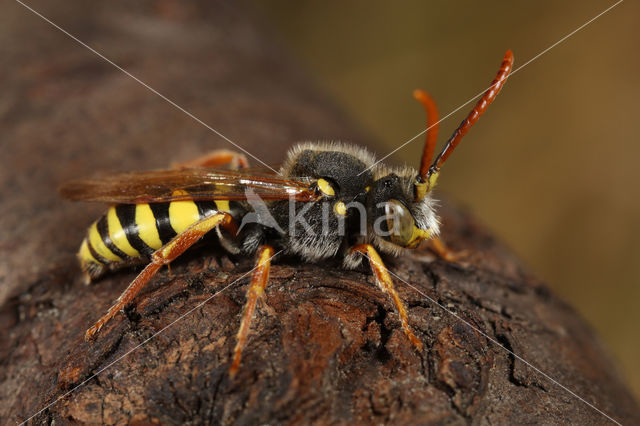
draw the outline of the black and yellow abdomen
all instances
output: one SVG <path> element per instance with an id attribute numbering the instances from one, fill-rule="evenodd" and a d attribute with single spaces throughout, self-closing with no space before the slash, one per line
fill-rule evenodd
<path id="1" fill-rule="evenodd" d="M 229 201 L 192 201 L 188 200 L 165 203 L 137 204 L 127 204 L 111 206 L 105 215 L 91 225 L 78 253 L 82 268 L 87 274 L 89 280 L 98 277 L 109 268 L 113 269 L 119 265 L 134 263 L 138 260 L 148 259 L 151 254 L 196 222 L 219 211 L 229 212 Z"/>

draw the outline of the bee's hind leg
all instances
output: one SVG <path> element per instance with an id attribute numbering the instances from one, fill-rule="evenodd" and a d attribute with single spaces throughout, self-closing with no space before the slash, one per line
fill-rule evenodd
<path id="1" fill-rule="evenodd" d="M 379 255 L 373 246 L 369 244 L 360 244 L 351 248 L 351 252 L 358 252 L 367 257 L 374 275 L 376 282 L 382 291 L 388 294 L 394 304 L 399 316 L 403 331 L 417 350 L 422 351 L 423 346 L 422 342 L 418 339 L 412 331 L 408 323 L 408 319 L 406 309 L 395 288 L 387 269 Z"/>
<path id="2" fill-rule="evenodd" d="M 271 259 L 274 255 L 274 250 L 271 246 L 263 245 L 258 251 L 258 257 L 256 266 L 254 270 L 249 288 L 246 294 L 246 301 L 243 312 L 240 327 L 237 334 L 237 342 L 235 347 L 233 360 L 228 374 L 232 377 L 237 373 L 241 360 L 242 350 L 245 344 L 255 308 L 258 300 L 262 294 L 268 282 L 270 269 L 270 263 Z"/>
<path id="3" fill-rule="evenodd" d="M 216 213 L 195 223 L 152 254 L 152 260 L 138 275 L 118 298 L 115 303 L 102 318 L 101 318 L 90 328 L 85 332 L 85 340 L 89 340 L 113 317 L 129 303 L 145 286 L 163 265 L 167 265 L 178 257 L 203 236 L 212 229 L 218 226 L 231 226 L 233 219 L 228 213 Z"/>
<path id="4" fill-rule="evenodd" d="M 245 155 L 231 150 L 222 149 L 220 150 L 215 150 L 189 161 L 172 164 L 172 168 L 176 169 L 187 168 L 214 168 L 229 165 L 229 168 L 233 170 L 243 169 L 248 167 L 249 163 Z"/>

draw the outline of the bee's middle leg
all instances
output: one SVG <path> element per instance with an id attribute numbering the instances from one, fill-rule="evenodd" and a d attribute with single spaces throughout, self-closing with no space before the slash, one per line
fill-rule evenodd
<path id="1" fill-rule="evenodd" d="M 246 294 L 246 301 L 243 312 L 240 327 L 237 334 L 237 342 L 234 351 L 234 357 L 229 372 L 232 378 L 237 372 L 241 361 L 242 351 L 246 341 L 257 302 L 263 293 L 268 282 L 270 269 L 270 263 L 271 259 L 274 255 L 274 251 L 273 247 L 266 245 L 262 245 L 258 251 L 258 257 L 256 266 L 252 276 L 251 282 Z"/>
<path id="2" fill-rule="evenodd" d="M 393 282 L 389 274 L 387 269 L 379 255 L 373 246 L 369 244 L 361 244 L 351 248 L 351 252 L 358 252 L 366 256 L 368 259 L 377 284 L 381 290 L 389 295 L 398 313 L 403 331 L 417 350 L 422 351 L 423 345 L 421 341 L 415 336 L 408 323 L 408 318 L 406 309 L 394 286 Z"/>

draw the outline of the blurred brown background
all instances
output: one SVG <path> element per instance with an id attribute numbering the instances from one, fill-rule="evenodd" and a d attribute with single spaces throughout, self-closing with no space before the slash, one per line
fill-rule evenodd
<path id="1" fill-rule="evenodd" d="M 639 8 L 638 2 L 625 1 L 514 75 L 496 101 L 443 169 L 438 189 L 465 204 L 515 250 L 558 294 L 575 306 L 599 332 L 636 394 L 640 396 L 640 310 L 636 309 L 640 295 L 640 200 L 638 196 L 640 145 L 636 120 L 640 93 Z M 424 112 L 411 95 L 413 88 L 422 88 L 434 95 L 443 116 L 488 86 L 507 48 L 513 49 L 518 67 L 610 6 L 613 1 L 557 2 L 546 0 L 536 2 L 473 1 L 385 2 L 358 1 L 337 3 L 277 1 L 252 3 L 262 18 L 349 114 L 378 139 L 374 141 L 354 141 L 375 148 L 380 157 L 425 128 Z M 417 164 L 422 148 L 422 137 L 389 158 L 389 162 Z M 441 124 L 441 144 L 470 109 L 471 104 Z"/>

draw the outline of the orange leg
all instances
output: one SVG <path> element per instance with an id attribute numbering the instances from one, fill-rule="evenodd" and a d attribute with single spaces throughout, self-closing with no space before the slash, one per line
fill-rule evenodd
<path id="1" fill-rule="evenodd" d="M 446 261 L 451 262 L 457 262 L 461 260 L 469 253 L 465 250 L 458 252 L 453 251 L 446 246 L 442 239 L 436 236 L 436 237 L 431 238 L 430 242 L 431 244 L 431 249 L 441 258 Z"/>
<path id="2" fill-rule="evenodd" d="M 223 150 L 215 150 L 189 161 L 173 164 L 172 168 L 176 169 L 185 168 L 214 168 L 229 165 L 232 170 L 247 168 L 249 165 L 248 161 L 245 155 L 234 151 L 222 149 Z"/>
<path id="3" fill-rule="evenodd" d="M 136 295 L 144 288 L 155 274 L 163 265 L 167 265 L 174 260 L 195 243 L 203 236 L 212 229 L 220 225 L 224 226 L 232 221 L 232 217 L 226 213 L 218 213 L 201 220 L 193 224 L 183 232 L 175 237 L 165 245 L 153 253 L 151 261 L 140 273 L 119 297 L 114 304 L 103 317 L 98 320 L 85 334 L 85 340 L 89 340 L 93 338 L 98 331 L 113 317 L 129 303 L 133 300 Z"/>
<path id="4" fill-rule="evenodd" d="M 358 252 L 364 254 L 368 259 L 377 283 L 381 290 L 389 295 L 398 312 L 403 330 L 413 345 L 421 352 L 424 344 L 414 335 L 409 326 L 406 309 L 403 303 L 395 289 L 393 283 L 385 265 L 377 252 L 373 246 L 369 244 L 362 244 L 352 247 L 352 252 Z"/>
<path id="5" fill-rule="evenodd" d="M 239 330 L 237 334 L 237 342 L 234 351 L 234 356 L 232 364 L 229 371 L 231 378 L 237 373 L 241 360 L 242 350 L 246 341 L 257 302 L 264 290 L 268 282 L 270 267 L 270 261 L 274 254 L 274 250 L 271 246 L 263 245 L 259 250 L 257 264 L 253 274 L 249 288 L 246 294 L 246 301 Z"/>

